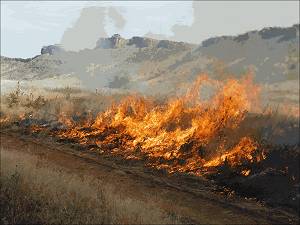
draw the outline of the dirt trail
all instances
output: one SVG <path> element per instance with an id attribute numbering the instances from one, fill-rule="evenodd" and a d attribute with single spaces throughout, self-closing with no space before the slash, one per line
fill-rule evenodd
<path id="1" fill-rule="evenodd" d="M 89 152 L 77 151 L 66 145 L 52 142 L 49 140 L 41 140 L 15 134 L 1 133 L 1 152 L 13 152 L 19 155 L 25 154 L 33 155 L 50 163 L 46 166 L 50 169 L 49 164 L 55 165 L 63 167 L 66 171 L 81 176 L 91 176 L 117 188 L 119 193 L 123 196 L 147 202 L 151 196 L 155 196 L 157 207 L 186 219 L 186 221 L 199 224 L 297 224 L 297 217 L 289 213 L 279 209 L 271 209 L 252 200 L 247 200 L 234 196 L 230 197 L 220 194 L 215 194 L 216 186 L 211 182 L 201 178 L 178 176 L 173 176 L 153 171 L 145 168 L 140 163 L 120 163 L 120 161 L 99 156 Z"/>

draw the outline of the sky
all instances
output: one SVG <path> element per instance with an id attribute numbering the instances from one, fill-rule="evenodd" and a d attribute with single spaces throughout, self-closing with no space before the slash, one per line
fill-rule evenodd
<path id="1" fill-rule="evenodd" d="M 92 48 L 95 41 L 101 37 L 106 37 L 118 33 L 127 38 L 134 36 L 145 36 L 199 44 L 207 38 L 222 35 L 236 35 L 249 31 L 271 26 L 290 26 L 299 22 L 299 1 L 293 1 L 239 1 L 195 1 L 121 1 L 99 1 L 95 2 L 89 1 L 1 1 L 1 56 L 27 58 L 39 54 L 42 46 L 54 44 L 67 44 L 72 42 L 71 37 L 91 36 L 83 39 L 81 43 L 75 42 L 68 47 L 74 48 L 74 44 L 78 43 L 78 50 L 84 48 Z"/>

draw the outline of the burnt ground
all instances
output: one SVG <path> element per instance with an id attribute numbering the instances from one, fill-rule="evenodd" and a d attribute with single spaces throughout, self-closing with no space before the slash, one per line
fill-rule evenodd
<path id="1" fill-rule="evenodd" d="M 263 201 L 258 201 L 258 198 L 251 197 L 251 192 L 259 191 L 254 188 L 251 184 L 240 180 L 230 181 L 226 180 L 226 176 L 216 176 L 212 179 L 181 174 L 169 174 L 165 172 L 145 167 L 142 161 L 125 160 L 118 156 L 100 155 L 92 150 L 78 148 L 70 143 L 60 142 L 51 137 L 34 136 L 26 134 L 22 134 L 18 131 L 6 130 L 1 130 L 1 151 L 12 151 L 18 154 L 24 153 L 37 156 L 54 164 L 61 166 L 71 173 L 77 174 L 82 176 L 89 175 L 101 180 L 117 188 L 122 195 L 143 201 L 147 201 L 148 196 L 154 196 L 158 199 L 157 206 L 177 215 L 182 219 L 183 223 L 208 224 L 298 224 L 299 220 L 297 213 L 297 208 L 286 207 L 285 205 L 267 204 Z M 269 182 L 265 179 L 273 172 L 271 170 L 263 179 L 253 180 L 256 182 Z M 240 193 L 235 190 L 241 190 L 247 194 Z M 241 188 L 235 188 L 238 186 L 244 186 Z M 276 187 L 276 183 L 271 185 Z M 276 188 L 270 191 L 276 191 Z"/>

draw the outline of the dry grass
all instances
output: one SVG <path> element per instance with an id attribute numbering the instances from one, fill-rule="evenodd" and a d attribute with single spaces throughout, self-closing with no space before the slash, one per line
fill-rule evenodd
<path id="1" fill-rule="evenodd" d="M 103 183 L 101 180 L 86 176 L 82 177 L 70 173 L 63 168 L 55 167 L 48 162 L 38 159 L 32 155 L 18 154 L 8 151 L 2 149 L 1 162 L 1 197 L 0 201 L 1 209 L 1 223 L 4 224 L 169 224 L 180 223 L 178 218 L 160 209 L 150 197 L 146 203 L 141 201 L 125 197 L 115 188 Z"/>
<path id="2" fill-rule="evenodd" d="M 6 95 L 1 95 L 1 107 L 0 116 L 9 116 L 10 118 L 18 120 L 20 115 L 26 116 L 31 115 L 32 118 L 48 120 L 55 120 L 61 113 L 67 116 L 71 116 L 80 113 L 90 113 L 94 115 L 107 109 L 112 103 L 120 101 L 123 96 L 119 94 L 107 95 L 100 93 L 94 93 L 77 89 L 68 88 L 58 89 L 49 89 L 42 93 L 40 92 L 24 92 L 17 86 L 15 90 Z"/>

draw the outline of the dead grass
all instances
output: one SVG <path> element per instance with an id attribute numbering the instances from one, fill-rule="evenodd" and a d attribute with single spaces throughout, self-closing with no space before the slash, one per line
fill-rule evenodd
<path id="1" fill-rule="evenodd" d="M 180 223 L 178 217 L 170 214 L 162 210 L 150 199 L 146 202 L 128 198 L 120 194 L 115 187 L 111 187 L 100 180 L 90 177 L 75 175 L 70 173 L 63 168 L 55 167 L 46 161 L 38 159 L 31 155 L 21 154 L 17 154 L 2 149 L 1 156 L 1 193 L 0 197 L 1 215 L 1 223 L 4 224 L 169 224 Z"/>
<path id="2" fill-rule="evenodd" d="M 23 92 L 18 85 L 14 91 L 6 95 L 1 95 L 1 107 L 0 116 L 2 117 L 9 116 L 13 120 L 18 120 L 21 115 L 26 117 L 27 116 L 38 119 L 47 120 L 57 119 L 60 114 L 64 114 L 67 116 L 71 116 L 80 113 L 89 113 L 95 116 L 106 109 L 115 102 L 119 102 L 123 96 L 120 94 L 106 95 L 102 93 L 94 93 L 77 89 L 68 88 L 58 89 L 52 89 L 46 90 L 46 93 L 35 92 Z"/>

